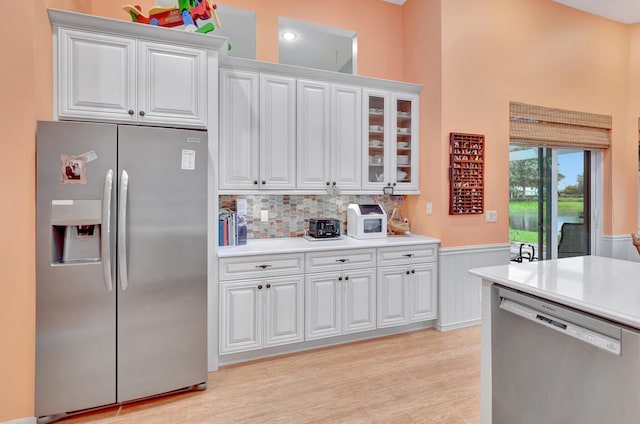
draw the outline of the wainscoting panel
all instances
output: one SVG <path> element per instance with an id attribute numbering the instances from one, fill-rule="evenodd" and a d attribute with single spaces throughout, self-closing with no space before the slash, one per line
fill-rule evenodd
<path id="1" fill-rule="evenodd" d="M 438 298 L 438 319 L 436 328 L 441 331 L 446 331 L 481 324 L 481 279 L 468 273 L 469 269 L 479 267 L 510 264 L 510 244 L 491 244 L 493 245 L 470 246 L 439 249 L 439 275 Z"/>
<path id="2" fill-rule="evenodd" d="M 640 255 L 637 250 L 633 245 L 631 235 L 602 235 L 600 239 L 601 242 L 598 246 L 597 255 L 602 256 L 638 262 L 640 262 Z"/>

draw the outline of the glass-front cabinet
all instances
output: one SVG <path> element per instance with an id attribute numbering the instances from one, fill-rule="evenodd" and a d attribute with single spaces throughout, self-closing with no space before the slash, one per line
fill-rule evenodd
<path id="1" fill-rule="evenodd" d="M 417 156 L 418 148 L 418 99 L 417 95 L 377 90 L 363 89 L 364 132 L 364 150 L 367 154 L 363 162 L 363 190 L 381 190 L 385 187 L 393 187 L 394 193 L 418 193 L 418 160 Z"/>

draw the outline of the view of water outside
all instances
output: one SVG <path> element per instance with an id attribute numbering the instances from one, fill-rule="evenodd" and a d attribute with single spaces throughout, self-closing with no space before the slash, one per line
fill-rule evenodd
<path id="1" fill-rule="evenodd" d="M 539 216 L 539 182 L 540 176 L 538 154 L 538 149 L 512 146 L 510 157 L 510 202 L 509 206 L 510 228 L 510 242 L 512 246 L 512 254 L 516 255 L 521 252 L 521 244 L 525 245 L 522 249 L 529 255 L 533 256 L 534 248 L 536 258 L 541 258 L 546 246 L 538 246 Z M 583 223 L 584 203 L 583 186 L 584 164 L 584 151 L 558 150 L 558 179 L 557 236 L 559 241 L 561 225 L 566 222 L 575 223 Z M 549 194 L 543 195 L 542 202 L 548 202 Z M 558 245 L 556 240 L 552 247 Z"/>

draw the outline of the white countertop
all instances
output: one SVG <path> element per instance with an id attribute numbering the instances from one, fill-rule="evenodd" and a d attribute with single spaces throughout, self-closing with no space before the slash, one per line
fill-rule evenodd
<path id="1" fill-rule="evenodd" d="M 595 256 L 579 257 L 487 267 L 471 269 L 470 273 L 487 280 L 550 300 L 640 329 L 640 263 Z"/>
<path id="2" fill-rule="evenodd" d="M 379 239 L 358 240 L 348 236 L 344 236 L 339 240 L 308 240 L 302 237 L 258 239 L 249 239 L 246 245 L 236 246 L 228 246 L 218 247 L 218 257 L 226 257 L 271 254 L 309 252 L 314 251 L 380 247 L 402 246 L 433 243 L 440 243 L 440 240 L 436 238 L 412 234 L 407 236 L 391 236 Z"/>

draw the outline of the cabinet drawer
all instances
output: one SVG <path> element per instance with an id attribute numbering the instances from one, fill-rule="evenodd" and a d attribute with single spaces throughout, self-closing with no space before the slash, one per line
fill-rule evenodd
<path id="1" fill-rule="evenodd" d="M 219 272 L 220 280 L 260 278 L 270 276 L 295 274 L 304 272 L 304 254 L 301 253 L 297 254 L 269 255 L 221 258 L 219 260 Z"/>
<path id="2" fill-rule="evenodd" d="M 438 244 L 430 244 L 428 245 L 417 245 L 393 247 L 382 248 L 378 248 L 377 254 L 377 258 L 379 266 L 401 265 L 411 263 L 413 264 L 437 261 L 437 254 Z"/>
<path id="3" fill-rule="evenodd" d="M 338 271 L 346 269 L 369 268 L 376 266 L 376 260 L 375 249 L 357 249 L 351 250 L 326 251 L 307 253 L 306 268 L 307 273 L 331 271 Z"/>

